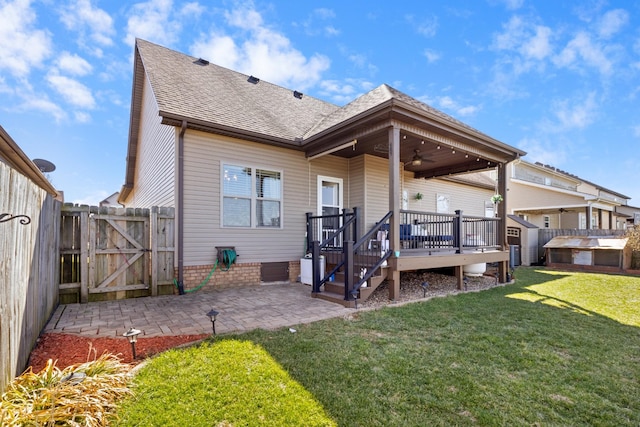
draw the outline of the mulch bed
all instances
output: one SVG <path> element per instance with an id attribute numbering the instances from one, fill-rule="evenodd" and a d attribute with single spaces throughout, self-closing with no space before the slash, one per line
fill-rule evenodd
<path id="1" fill-rule="evenodd" d="M 55 361 L 58 368 L 63 369 L 68 366 L 94 360 L 104 353 L 116 354 L 123 363 L 136 364 L 141 362 L 146 358 L 174 347 L 204 339 L 210 334 L 196 335 L 165 336 L 137 338 L 136 347 L 136 360 L 132 359 L 131 345 L 126 338 L 99 337 L 95 338 L 61 333 L 47 333 L 39 337 L 35 348 L 30 355 L 29 364 L 34 372 L 38 372 L 46 366 L 47 361 L 51 359 Z"/>

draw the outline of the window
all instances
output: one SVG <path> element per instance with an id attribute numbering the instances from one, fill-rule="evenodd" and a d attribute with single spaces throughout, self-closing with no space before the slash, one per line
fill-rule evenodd
<path id="1" fill-rule="evenodd" d="M 282 187 L 281 172 L 228 164 L 224 164 L 222 170 L 222 227 L 258 227 L 277 228 L 281 227 L 282 207 Z"/>
<path id="2" fill-rule="evenodd" d="M 543 218 L 544 228 L 550 228 L 550 216 L 546 215 L 544 215 Z"/>

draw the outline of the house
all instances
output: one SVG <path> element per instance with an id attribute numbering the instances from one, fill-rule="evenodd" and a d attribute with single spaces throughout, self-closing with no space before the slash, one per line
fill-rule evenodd
<path id="1" fill-rule="evenodd" d="M 472 171 L 498 170 L 498 191 L 506 196 L 506 164 L 525 154 L 385 84 L 341 107 L 217 65 L 138 39 L 135 48 L 132 106 L 125 181 L 118 202 L 128 207 L 172 206 L 176 208 L 176 275 L 179 286 L 193 287 L 206 278 L 223 252 L 232 250 L 237 257 L 227 271 L 215 271 L 212 280 L 216 286 L 235 286 L 281 280 L 294 280 L 300 272 L 300 258 L 309 253 L 313 257 L 314 295 L 337 274 L 343 274 L 345 300 L 357 294 L 369 279 L 369 289 L 382 278 L 389 280 L 390 298 L 398 296 L 400 271 L 452 266 L 462 287 L 463 266 L 476 263 L 499 263 L 501 280 L 505 281 L 509 252 L 505 245 L 506 224 L 504 204 L 499 207 L 499 217 L 485 217 L 486 200 L 493 190 L 485 188 L 476 192 L 472 186 L 449 178 Z M 321 253 L 326 257 L 328 272 L 319 271 Z"/>
<path id="2" fill-rule="evenodd" d="M 99 202 L 99 206 L 104 207 L 102 206 L 111 207 L 115 207 L 119 206 L 118 203 L 119 192 L 116 192 Z"/>
<path id="3" fill-rule="evenodd" d="M 627 208 L 629 197 L 587 181 L 577 176 L 548 165 L 537 162 L 532 163 L 519 159 L 509 165 L 508 183 L 509 199 L 506 210 L 541 228 L 566 229 L 624 229 L 630 216 L 625 210 L 634 208 Z"/>

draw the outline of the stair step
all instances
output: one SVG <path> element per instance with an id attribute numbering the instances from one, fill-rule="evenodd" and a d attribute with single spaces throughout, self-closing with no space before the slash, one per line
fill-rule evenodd
<path id="1" fill-rule="evenodd" d="M 350 301 L 344 300 L 344 295 L 331 292 L 325 292 L 316 293 L 312 293 L 312 297 L 317 298 L 336 303 L 340 304 L 348 308 L 355 308 L 355 301 Z"/>

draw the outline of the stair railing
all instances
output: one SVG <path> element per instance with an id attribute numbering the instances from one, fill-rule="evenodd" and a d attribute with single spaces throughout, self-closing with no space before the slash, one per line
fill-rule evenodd
<path id="1" fill-rule="evenodd" d="M 320 272 L 320 257 L 323 252 L 332 253 L 340 252 L 344 253 L 344 247 L 346 242 L 356 240 L 358 235 L 358 209 L 354 208 L 352 213 L 345 209 L 342 214 L 336 215 L 314 216 L 307 214 L 307 236 L 316 236 L 315 232 L 319 229 L 317 224 L 322 224 L 323 219 L 340 217 L 342 221 L 342 225 L 336 229 L 331 231 L 320 241 L 317 239 L 313 239 L 310 246 L 312 257 L 312 293 L 320 293 L 320 287 L 334 274 L 340 270 L 345 264 L 345 256 L 327 273 L 322 278 Z M 335 242 L 339 242 L 343 245 L 340 246 Z"/>
<path id="2" fill-rule="evenodd" d="M 349 241 L 345 243 L 344 253 L 345 257 L 345 300 L 356 300 L 359 290 L 365 282 L 375 275 L 391 255 L 392 251 L 388 244 L 388 237 L 383 228 L 388 229 L 389 219 L 393 216 L 393 212 L 389 211 L 386 215 L 358 240 L 354 243 Z M 360 271 L 354 271 L 354 259 L 358 257 L 358 266 L 360 266 Z M 384 236 L 382 240 L 377 240 L 380 231 L 384 231 Z M 372 238 L 376 235 L 376 239 Z"/>

